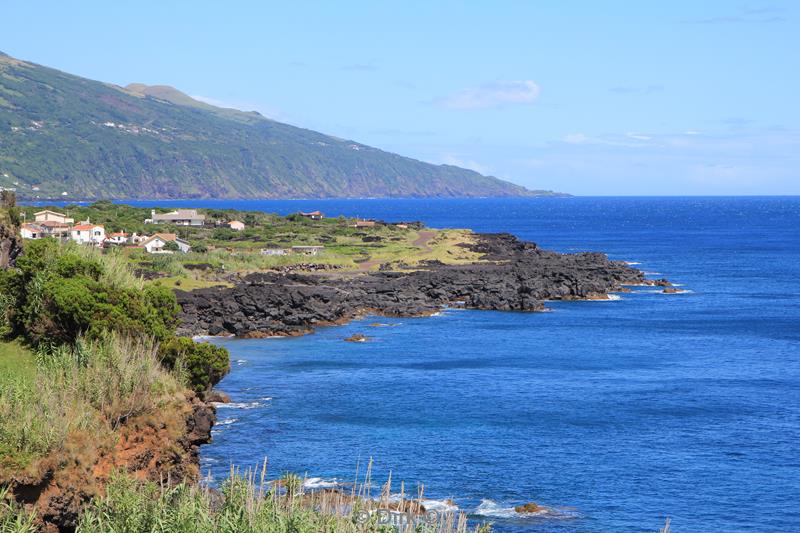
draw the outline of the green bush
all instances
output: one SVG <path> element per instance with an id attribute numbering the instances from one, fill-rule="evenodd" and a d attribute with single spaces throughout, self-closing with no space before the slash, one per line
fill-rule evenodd
<path id="1" fill-rule="evenodd" d="M 80 334 L 95 337 L 106 331 L 114 331 L 133 336 L 152 336 L 158 341 L 163 341 L 173 334 L 179 308 L 172 292 L 163 287 L 150 285 L 143 288 L 130 275 L 119 271 L 120 259 L 115 256 L 107 257 L 98 253 L 90 254 L 71 245 L 63 246 L 50 238 L 30 242 L 17 264 L 18 269 L 9 271 L 0 276 L 0 287 L 4 296 L 0 306 L 0 329 L 25 337 L 33 344 L 73 343 Z"/>
<path id="2" fill-rule="evenodd" d="M 174 337 L 161 344 L 160 353 L 162 365 L 169 369 L 178 369 L 186 375 L 187 386 L 199 393 L 204 393 L 211 390 L 230 370 L 230 361 L 227 349 L 208 343 L 198 343 L 189 338 L 181 337 Z"/>
<path id="3" fill-rule="evenodd" d="M 213 233 L 213 239 L 217 240 L 226 241 L 232 240 L 233 238 L 237 236 L 237 233 L 232 230 L 228 228 L 216 228 Z"/>
<path id="4" fill-rule="evenodd" d="M 191 247 L 191 251 L 192 251 L 196 253 L 207 253 L 208 251 L 208 247 L 203 243 L 199 241 L 196 241 L 192 243 Z"/>

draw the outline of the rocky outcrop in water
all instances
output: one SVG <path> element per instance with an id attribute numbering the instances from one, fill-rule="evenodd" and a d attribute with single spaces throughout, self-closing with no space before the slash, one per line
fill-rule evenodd
<path id="1" fill-rule="evenodd" d="M 190 292 L 176 291 L 182 310 L 178 333 L 185 335 L 231 335 L 259 337 L 270 335 L 295 335 L 307 332 L 316 326 L 343 322 L 365 313 L 375 313 L 390 316 L 414 316 L 431 314 L 446 306 L 458 306 L 474 309 L 526 311 L 543 311 L 545 300 L 582 299 L 616 290 L 623 284 L 643 284 L 644 273 L 621 262 L 610 261 L 603 253 L 561 254 L 540 249 L 534 243 L 524 242 L 509 234 L 480 234 L 471 249 L 482 254 L 483 262 L 461 265 L 447 265 L 431 262 L 424 269 L 405 272 L 382 271 L 350 276 L 267 273 L 250 274 L 234 287 L 201 289 Z"/>

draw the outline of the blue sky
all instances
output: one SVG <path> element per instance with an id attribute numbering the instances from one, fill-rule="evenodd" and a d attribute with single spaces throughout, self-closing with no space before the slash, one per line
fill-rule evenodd
<path id="1" fill-rule="evenodd" d="M 528 1 L 214 2 L 139 2 L 3 2 L 0 51 L 80 75 L 122 85 L 132 82 L 170 85 L 209 102 L 261 112 L 273 118 L 436 163 L 458 164 L 530 187 L 593 195 L 644 194 L 800 194 L 800 2 L 677 1 L 663 2 Z"/>

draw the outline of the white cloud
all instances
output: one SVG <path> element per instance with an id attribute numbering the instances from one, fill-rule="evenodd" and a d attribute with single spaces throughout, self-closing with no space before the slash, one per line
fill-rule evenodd
<path id="1" fill-rule="evenodd" d="M 445 108 L 466 110 L 491 108 L 507 105 L 516 105 L 531 104 L 538 98 L 540 91 L 539 85 L 529 79 L 520 81 L 501 81 L 484 84 L 477 87 L 467 88 L 435 101 L 437 104 Z"/>
<path id="2" fill-rule="evenodd" d="M 573 134 L 568 134 L 564 136 L 562 140 L 567 143 L 572 144 L 582 144 L 590 142 L 590 139 L 585 134 L 579 133 L 571 133 Z"/>
<path id="3" fill-rule="evenodd" d="M 613 135 L 589 136 L 582 133 L 573 133 L 565 135 L 561 140 L 564 143 L 575 145 L 600 145 L 630 147 L 637 148 L 646 146 L 649 141 L 653 140 L 653 136 L 637 133 L 629 133 L 622 135 L 617 134 Z"/>

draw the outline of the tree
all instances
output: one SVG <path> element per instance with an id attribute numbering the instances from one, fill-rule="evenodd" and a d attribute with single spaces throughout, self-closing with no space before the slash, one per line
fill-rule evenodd
<path id="1" fill-rule="evenodd" d="M 230 371 L 230 360 L 228 351 L 224 348 L 208 343 L 198 343 L 189 338 L 183 337 L 173 337 L 162 344 L 159 351 L 161 358 L 162 365 L 169 369 L 180 368 L 185 372 L 189 387 L 201 394 L 209 391 Z"/>
<path id="2" fill-rule="evenodd" d="M 180 251 L 180 248 L 176 241 L 167 241 L 164 246 L 163 249 L 167 251 L 174 251 L 172 252 Z"/>

